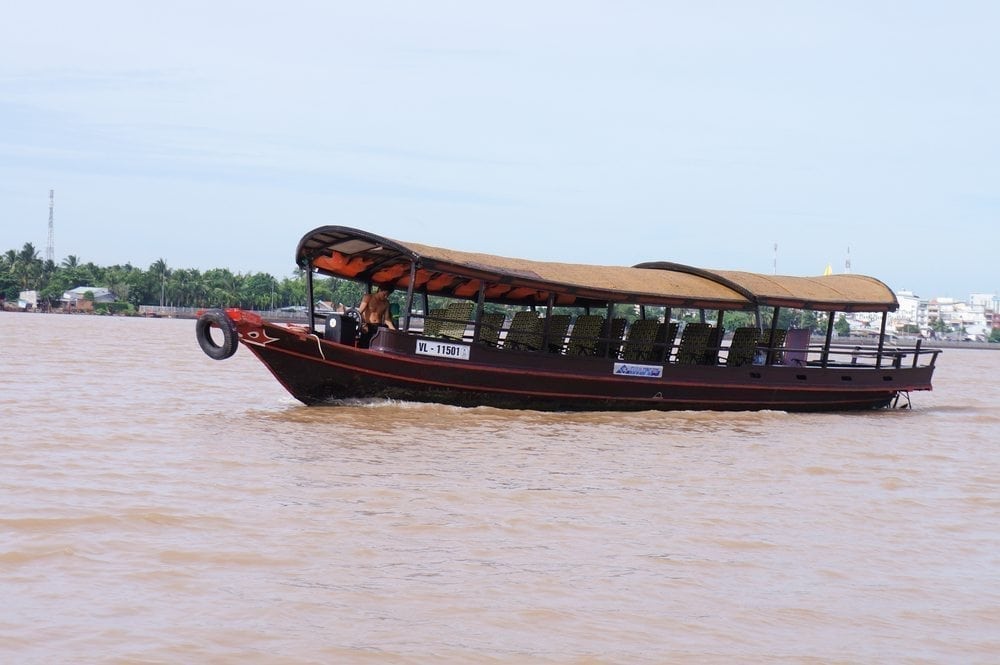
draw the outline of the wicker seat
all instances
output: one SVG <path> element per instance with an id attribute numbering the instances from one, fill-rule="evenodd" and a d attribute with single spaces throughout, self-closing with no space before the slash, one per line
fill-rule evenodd
<path id="1" fill-rule="evenodd" d="M 463 340 L 472 315 L 474 303 L 467 301 L 456 301 L 450 303 L 446 309 L 442 323 L 439 331 L 438 336 L 445 338 L 457 340 Z"/>
<path id="2" fill-rule="evenodd" d="M 719 354 L 725 330 L 722 326 L 714 327 L 710 327 L 710 331 L 708 341 L 699 364 L 710 365 L 716 365 L 719 361 Z"/>
<path id="3" fill-rule="evenodd" d="M 682 364 L 706 364 L 707 354 L 711 353 L 709 349 L 710 342 L 713 337 L 714 328 L 707 323 L 695 322 L 688 322 L 683 329 L 677 352 L 677 363 Z"/>
<path id="4" fill-rule="evenodd" d="M 424 318 L 423 325 L 422 334 L 426 336 L 437 337 L 440 333 L 446 313 L 446 309 L 431 309 Z"/>
<path id="5" fill-rule="evenodd" d="M 525 310 L 516 312 L 513 317 L 504 342 L 504 349 L 525 350 L 539 350 L 542 344 L 542 340 L 544 320 L 538 317 L 537 312 Z"/>
<path id="6" fill-rule="evenodd" d="M 597 355 L 606 357 L 617 358 L 620 356 L 627 325 L 627 319 L 623 318 L 613 318 L 611 324 L 608 339 L 599 341 L 597 351 Z"/>
<path id="7" fill-rule="evenodd" d="M 605 317 L 597 315 L 579 315 L 573 325 L 566 351 L 566 355 L 595 355 L 598 340 L 600 336 Z"/>
<path id="8" fill-rule="evenodd" d="M 771 362 L 779 365 L 782 361 L 782 356 L 781 352 L 776 350 L 784 346 L 787 330 L 780 328 L 774 330 L 774 342 L 772 346 L 771 341 L 771 329 L 767 329 L 763 331 L 758 346 L 758 351 L 761 357 L 760 362 L 766 364 L 769 347 L 775 349 L 772 357 Z"/>
<path id="9" fill-rule="evenodd" d="M 622 357 L 624 361 L 632 362 L 652 360 L 654 356 L 654 344 L 657 333 L 661 328 L 662 324 L 655 319 L 639 319 L 632 324 L 628 332 L 628 336 L 624 344 Z"/>
<path id="10" fill-rule="evenodd" d="M 491 313 L 487 312 L 482 315 L 476 341 L 487 346 L 495 347 L 499 347 L 499 340 L 505 317 L 503 313 Z"/>
<path id="11" fill-rule="evenodd" d="M 657 330 L 653 348 L 654 350 L 654 359 L 661 362 L 669 362 L 679 327 L 678 322 L 662 323 Z"/>
<path id="12" fill-rule="evenodd" d="M 547 323 L 546 342 L 546 349 L 552 353 L 562 353 L 566 342 L 566 338 L 571 320 L 571 316 L 567 314 L 553 314 L 548 317 Z"/>
<path id="13" fill-rule="evenodd" d="M 734 332 L 733 337 L 730 343 L 726 360 L 726 365 L 731 367 L 752 364 L 754 359 L 756 348 L 760 338 L 760 330 L 755 327 L 739 327 Z"/>

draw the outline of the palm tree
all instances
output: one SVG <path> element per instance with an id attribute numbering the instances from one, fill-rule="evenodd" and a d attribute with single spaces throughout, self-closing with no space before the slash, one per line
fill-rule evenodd
<path id="1" fill-rule="evenodd" d="M 123 302 L 128 301 L 131 286 L 130 284 L 131 272 L 118 264 L 107 269 L 105 273 L 106 286 L 115 297 L 116 301 Z"/>
<path id="2" fill-rule="evenodd" d="M 38 250 L 30 243 L 25 243 L 21 251 L 17 254 L 13 271 L 22 286 L 22 290 L 27 290 L 32 286 L 36 285 L 37 280 L 42 268 L 42 261 L 38 254 Z"/>
<path id="3" fill-rule="evenodd" d="M 8 296 L 12 298 L 16 296 L 16 287 L 17 281 L 14 272 L 14 266 L 18 253 L 14 250 L 9 250 L 0 256 L 0 301 L 2 301 Z"/>
<path id="4" fill-rule="evenodd" d="M 161 257 L 151 265 L 149 270 L 150 274 L 154 275 L 159 277 L 160 287 L 160 306 L 163 307 L 164 305 L 166 281 L 171 272 L 166 263 Z"/>
<path id="5" fill-rule="evenodd" d="M 41 260 L 39 256 L 38 251 L 31 242 L 26 242 L 21 250 L 18 254 L 18 260 L 23 262 L 32 263 L 40 262 Z"/>
<path id="6" fill-rule="evenodd" d="M 225 307 L 242 306 L 242 295 L 245 278 L 241 275 L 232 273 L 228 268 L 208 270 L 203 276 L 209 292 L 210 305 L 218 307 Z"/>

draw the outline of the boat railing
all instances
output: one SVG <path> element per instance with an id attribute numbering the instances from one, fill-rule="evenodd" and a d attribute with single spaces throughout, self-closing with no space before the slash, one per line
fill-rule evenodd
<path id="1" fill-rule="evenodd" d="M 919 339 L 913 346 L 865 344 L 834 344 L 810 343 L 803 345 L 791 345 L 787 343 L 772 348 L 764 344 L 758 345 L 752 361 L 753 365 L 773 364 L 778 366 L 884 368 L 923 367 L 934 366 L 941 348 L 923 348 Z M 543 339 L 544 317 L 538 319 L 539 327 L 536 333 L 539 344 L 507 343 L 512 321 L 508 318 L 488 337 L 495 341 L 486 342 L 482 333 L 477 338 L 475 321 L 451 316 L 444 310 L 433 310 L 424 315 L 411 317 L 408 332 L 471 343 L 476 340 L 492 347 L 566 355 L 570 347 L 572 329 L 563 334 L 562 340 L 547 337 Z M 589 340 L 593 351 L 583 355 L 623 360 L 630 340 L 616 333 L 608 336 L 603 328 L 598 336 Z M 639 362 L 649 362 L 670 364 L 677 363 L 681 344 L 679 338 L 668 341 L 657 341 L 651 344 L 651 352 Z M 731 348 L 727 343 L 702 346 L 693 364 L 712 365 L 726 365 Z"/>
<path id="2" fill-rule="evenodd" d="M 913 368 L 924 367 L 933 367 L 936 363 L 937 357 L 942 351 L 938 348 L 923 348 L 920 339 L 913 346 L 885 345 L 880 347 L 876 345 L 832 345 L 826 358 L 826 364 L 853 365 L 866 365 L 878 368 L 890 367 L 897 368 L 908 366 Z M 824 358 L 820 356 L 819 363 L 823 362 Z"/>
<path id="3" fill-rule="evenodd" d="M 832 344 L 828 347 L 823 344 L 810 344 L 795 347 L 785 346 L 774 349 L 774 365 L 821 367 L 833 367 L 890 368 L 899 369 L 905 367 L 933 367 L 941 350 L 937 348 L 923 348 L 919 339 L 914 346 L 886 345 Z"/>
<path id="4" fill-rule="evenodd" d="M 924 367 L 934 367 L 941 348 L 923 348 L 919 339 L 913 346 L 885 345 L 833 344 L 828 347 L 819 343 L 796 346 L 786 345 L 771 348 L 765 345 L 758 345 L 751 364 L 756 365 L 770 364 L 784 366 L 883 368 Z M 727 345 L 711 345 L 702 348 L 697 357 L 697 361 L 689 364 L 726 365 L 731 348 Z M 657 343 L 655 357 L 665 362 L 677 362 L 680 346 L 679 341 L 671 344 Z"/>

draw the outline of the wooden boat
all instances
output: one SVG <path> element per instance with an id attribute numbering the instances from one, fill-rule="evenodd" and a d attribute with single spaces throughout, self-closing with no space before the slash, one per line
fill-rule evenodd
<path id="1" fill-rule="evenodd" d="M 383 398 L 457 405 L 550 410 L 750 410 L 821 411 L 869 409 L 909 404 L 909 391 L 929 390 L 939 349 L 886 345 L 886 314 L 899 306 L 893 292 L 878 279 L 854 274 L 796 277 L 697 268 L 664 261 L 624 267 L 529 261 L 402 242 L 350 227 L 324 226 L 307 233 L 297 246 L 296 260 L 307 276 L 309 311 L 306 325 L 270 322 L 253 312 L 236 309 L 206 311 L 195 327 L 201 348 L 213 358 L 230 357 L 240 343 L 251 351 L 295 398 L 310 406 L 359 398 Z M 325 276 L 355 280 L 368 287 L 393 288 L 399 309 L 395 330 L 382 326 L 368 341 L 359 333 L 357 311 L 323 314 L 314 309 L 314 280 Z M 835 344 L 834 323 L 838 313 L 867 312 L 882 325 L 876 343 L 864 346 Z M 814 344 L 811 333 L 780 325 L 789 311 L 823 321 Z"/>

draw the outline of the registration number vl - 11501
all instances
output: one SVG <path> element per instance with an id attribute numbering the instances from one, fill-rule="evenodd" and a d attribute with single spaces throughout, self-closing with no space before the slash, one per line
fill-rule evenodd
<path id="1" fill-rule="evenodd" d="M 416 354 L 464 360 L 470 359 L 470 347 L 466 345 L 427 340 L 417 340 L 416 345 Z"/>

